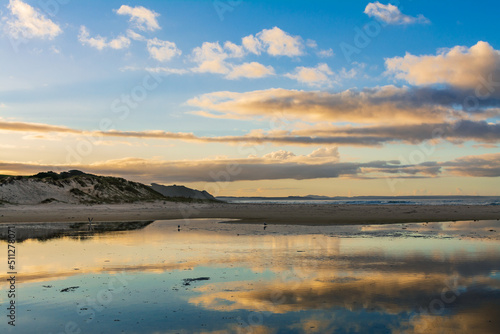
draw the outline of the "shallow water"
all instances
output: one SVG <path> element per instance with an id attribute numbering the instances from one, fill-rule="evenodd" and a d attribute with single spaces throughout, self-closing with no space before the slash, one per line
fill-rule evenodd
<path id="1" fill-rule="evenodd" d="M 491 221 L 353 226 L 291 226 L 218 223 L 223 220 L 200 219 L 190 220 L 85 225 L 71 224 L 21 224 L 16 227 L 16 327 L 9 326 L 6 307 L 10 301 L 5 264 L 0 282 L 2 310 L 0 332 L 15 333 L 471 333 L 497 333 L 500 323 L 500 221 Z M 6 226 L 0 227 L 2 259 L 7 258 Z"/>

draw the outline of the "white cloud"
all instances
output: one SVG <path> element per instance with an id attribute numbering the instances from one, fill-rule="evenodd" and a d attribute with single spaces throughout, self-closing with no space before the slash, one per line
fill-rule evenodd
<path id="1" fill-rule="evenodd" d="M 255 62 L 246 63 L 239 65 L 232 66 L 231 70 L 226 77 L 228 79 L 237 79 L 242 77 L 247 78 L 261 78 L 269 76 L 274 75 L 274 70 L 272 66 L 265 66 L 259 63 Z"/>
<path id="2" fill-rule="evenodd" d="M 202 63 L 197 67 L 192 69 L 194 72 L 207 73 L 226 74 L 230 71 L 225 62 L 217 60 L 207 60 Z"/>
<path id="3" fill-rule="evenodd" d="M 244 48 L 241 46 L 240 46 L 228 41 L 227 40 L 224 44 L 224 49 L 228 50 L 227 51 L 228 58 L 240 58 L 244 56 L 245 54 Z"/>
<path id="4" fill-rule="evenodd" d="M 223 44 L 216 42 L 205 42 L 199 47 L 194 48 L 192 52 L 192 60 L 199 65 L 191 69 L 193 72 L 206 73 L 224 74 L 226 79 L 251 78 L 260 78 L 275 75 L 274 68 L 257 62 L 247 62 L 240 64 L 236 64 L 229 60 L 242 58 L 250 53 L 252 54 L 259 55 L 264 52 L 274 56 L 284 55 L 292 57 L 303 54 L 304 47 L 302 40 L 299 36 L 292 36 L 277 27 L 270 29 L 265 29 L 255 35 L 250 35 L 242 38 L 242 44 L 238 45 L 228 41 Z M 317 46 L 316 42 L 312 40 L 308 40 L 307 44 L 311 47 L 316 48 Z"/>
<path id="5" fill-rule="evenodd" d="M 263 50 L 263 46 L 260 40 L 252 35 L 250 35 L 243 38 L 242 39 L 242 43 L 243 47 L 253 54 L 260 55 L 262 50 Z"/>
<path id="6" fill-rule="evenodd" d="M 200 65 L 192 70 L 196 72 L 226 74 L 230 71 L 228 66 L 225 62 L 225 59 L 229 57 L 229 56 L 224 50 L 222 46 L 217 42 L 204 42 L 201 47 L 197 47 L 193 49 L 192 54 L 193 60 Z"/>
<path id="7" fill-rule="evenodd" d="M 318 46 L 316 41 L 311 39 L 307 39 L 306 42 L 306 46 L 310 48 L 317 48 L 317 46 Z"/>
<path id="8" fill-rule="evenodd" d="M 196 47 L 192 52 L 192 58 L 194 62 L 198 63 L 198 67 L 191 69 L 195 72 L 209 73 L 226 74 L 230 74 L 232 68 L 238 68 L 238 66 L 226 63 L 226 59 L 235 58 L 241 58 L 246 54 L 243 47 L 230 42 L 225 42 L 223 47 L 217 42 L 204 42 L 201 47 Z M 250 63 L 254 65 L 252 67 L 249 62 L 244 64 L 240 65 L 237 73 L 234 73 L 232 79 L 243 76 L 246 69 L 248 73 L 253 72 L 256 77 L 261 77 L 265 71 L 266 67 L 257 63 Z M 260 68 L 261 74 L 257 73 Z"/>
<path id="9" fill-rule="evenodd" d="M 288 56 L 290 57 L 303 55 L 303 47 L 302 39 L 298 36 L 292 36 L 277 27 L 275 27 L 271 29 L 265 29 L 260 32 L 256 35 L 258 39 L 262 42 L 264 48 L 266 48 L 267 53 L 273 56 Z"/>
<path id="10" fill-rule="evenodd" d="M 436 83 L 446 84 L 465 89 L 482 89 L 484 82 L 491 82 L 491 76 L 498 73 L 500 66 L 500 51 L 496 50 L 487 42 L 479 41 L 477 44 L 469 48 L 462 46 L 456 46 L 450 49 L 446 49 L 440 50 L 437 55 L 428 55 L 416 56 L 408 53 L 403 57 L 386 58 L 385 63 L 388 73 L 393 75 L 397 78 L 405 80 L 412 84 L 423 85 L 438 84 Z M 484 90 L 490 89 L 487 86 Z"/>
<path id="11" fill-rule="evenodd" d="M 147 39 L 143 36 L 130 29 L 127 30 L 127 35 L 130 39 L 138 41 L 143 41 Z"/>
<path id="12" fill-rule="evenodd" d="M 301 83 L 306 84 L 310 86 L 317 86 L 328 85 L 332 83 L 331 76 L 335 74 L 331 70 L 327 64 L 323 63 L 315 67 L 297 67 L 293 73 L 284 74 L 287 77 L 296 80 Z"/>
<path id="13" fill-rule="evenodd" d="M 159 73 L 166 74 L 175 74 L 180 75 L 185 74 L 190 72 L 184 69 L 180 69 L 164 67 L 148 67 L 144 69 L 149 72 Z"/>
<path id="14" fill-rule="evenodd" d="M 388 24 L 403 25 L 417 23 L 427 24 L 431 22 L 421 14 L 416 17 L 412 17 L 401 13 L 398 7 L 391 4 L 384 5 L 377 1 L 367 5 L 364 11 L 369 17 L 373 17 L 382 21 Z"/>
<path id="15" fill-rule="evenodd" d="M 78 36 L 80 42 L 84 45 L 88 45 L 99 50 L 103 50 L 103 49 L 108 47 L 114 49 L 122 49 L 130 47 L 130 39 L 124 36 L 119 36 L 111 41 L 107 42 L 107 39 L 99 35 L 95 37 L 91 37 L 86 27 L 82 25 Z"/>
<path id="16" fill-rule="evenodd" d="M 205 42 L 202 46 L 193 49 L 192 58 L 199 65 L 191 70 L 194 72 L 224 74 L 226 79 L 253 78 L 261 78 L 275 74 L 274 70 L 272 66 L 265 66 L 257 62 L 248 62 L 237 65 L 229 63 L 225 60 L 233 58 L 240 58 L 244 56 L 245 52 L 243 47 L 230 42 L 226 42 L 223 47 L 217 42 Z"/>
<path id="17" fill-rule="evenodd" d="M 292 152 L 283 150 L 279 150 L 279 151 L 272 152 L 267 154 L 263 156 L 264 159 L 275 160 L 286 160 L 297 156 Z"/>
<path id="18" fill-rule="evenodd" d="M 192 60 L 199 65 L 190 70 L 194 72 L 207 73 L 224 74 L 226 79 L 251 78 L 260 78 L 268 76 L 275 75 L 274 68 L 257 62 L 246 62 L 242 64 L 236 64 L 228 60 L 242 58 L 250 53 L 260 55 L 263 51 L 273 56 L 287 56 L 291 57 L 303 54 L 304 45 L 300 36 L 292 36 L 277 27 L 270 29 L 265 29 L 254 35 L 243 36 L 241 46 L 228 41 L 223 44 L 216 42 L 205 42 L 199 47 L 194 48 L 192 52 Z M 317 43 L 312 40 L 307 40 L 307 45 L 312 48 L 317 48 Z M 329 71 L 321 67 L 323 75 Z M 330 49 L 326 54 L 334 54 Z"/>
<path id="19" fill-rule="evenodd" d="M 156 38 L 147 40 L 147 48 L 149 53 L 151 57 L 157 60 L 162 62 L 167 61 L 171 59 L 176 56 L 181 55 L 182 51 L 177 48 L 175 43 L 167 41 L 163 41 Z"/>
<path id="20" fill-rule="evenodd" d="M 119 49 L 128 48 L 130 45 L 130 39 L 124 36 L 120 36 L 115 39 L 111 40 L 108 44 L 109 46 L 110 47 L 114 49 Z"/>
<path id="21" fill-rule="evenodd" d="M 9 33 L 13 38 L 32 38 L 53 39 L 62 32 L 61 27 L 46 17 L 29 5 L 19 0 L 10 0 L 7 8 L 12 12 L 12 17 L 6 21 L 6 26 Z"/>
<path id="22" fill-rule="evenodd" d="M 152 31 L 156 30 L 161 29 L 156 19 L 159 15 L 159 14 L 142 6 L 132 7 L 125 5 L 123 5 L 115 12 L 119 15 L 130 15 L 130 22 L 134 24 L 134 26 L 143 31 Z"/>
<path id="23" fill-rule="evenodd" d="M 50 49 L 53 53 L 58 54 L 60 54 L 61 50 L 55 46 L 51 46 Z"/>
<path id="24" fill-rule="evenodd" d="M 263 154 L 262 158 L 267 160 L 271 160 L 286 161 L 284 160 L 299 162 L 313 162 L 312 158 L 316 158 L 331 161 L 340 161 L 340 155 L 338 151 L 338 147 L 323 147 L 315 150 L 311 153 L 307 155 L 302 155 L 298 156 L 294 153 L 290 151 L 282 150 L 275 151 L 264 155 Z"/>
<path id="25" fill-rule="evenodd" d="M 264 29 L 255 36 L 251 35 L 242 38 L 242 44 L 245 49 L 254 54 L 259 55 L 264 51 L 273 56 L 278 56 L 282 55 L 291 57 L 302 55 L 304 46 L 302 40 L 299 36 L 292 36 L 277 27 L 270 29 Z M 311 47 L 317 47 L 316 42 L 308 39 L 308 45 Z"/>
<path id="26" fill-rule="evenodd" d="M 308 155 L 308 157 L 315 158 L 330 158 L 339 159 L 340 157 L 337 147 L 328 147 L 324 148 L 321 148 L 317 149 Z"/>
<path id="27" fill-rule="evenodd" d="M 194 62 L 198 63 L 198 66 L 192 69 L 193 72 L 225 74 L 227 79 L 252 78 L 260 78 L 272 75 L 274 75 L 274 70 L 272 66 L 265 66 L 257 62 L 249 62 L 237 65 L 229 63 L 225 60 L 233 58 L 242 58 L 245 54 L 244 48 L 233 43 L 229 42 L 225 42 L 223 47 L 217 42 L 206 42 L 201 46 L 192 50 L 192 58 Z"/>
<path id="28" fill-rule="evenodd" d="M 331 48 L 326 50 L 321 50 L 317 52 L 317 55 L 320 57 L 325 58 L 334 56 L 334 53 L 332 49 Z"/>
<path id="29" fill-rule="evenodd" d="M 345 70 L 347 69 L 343 68 L 338 72 L 336 81 L 339 81 L 343 79 L 352 79 L 359 75 L 363 72 L 366 67 L 366 64 L 364 63 L 353 62 L 353 67 L 349 70 Z"/>
<path id="30" fill-rule="evenodd" d="M 162 74 L 167 75 L 175 74 L 176 75 L 181 75 L 186 74 L 191 72 L 187 70 L 180 68 L 172 68 L 160 66 L 154 67 L 148 67 L 128 66 L 124 66 L 118 69 L 123 72 L 128 71 L 145 71 L 149 72 Z"/>

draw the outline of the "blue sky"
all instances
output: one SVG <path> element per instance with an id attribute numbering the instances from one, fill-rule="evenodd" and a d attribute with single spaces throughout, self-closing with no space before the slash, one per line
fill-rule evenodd
<path id="1" fill-rule="evenodd" d="M 471 1 L 400 1 L 396 2 L 344 1 L 80 1 L 55 0 L 45 1 L 0 1 L 0 135 L 1 141 L 0 174 L 25 174 L 44 169 L 78 168 L 92 172 L 123 176 L 143 182 L 180 183 L 213 190 L 220 195 L 274 195 L 315 193 L 325 195 L 471 194 L 498 195 L 500 125 L 498 125 L 500 46 L 496 23 L 498 8 L 494 2 L 480 6 Z M 238 165 L 238 172 L 228 173 L 227 166 Z"/>

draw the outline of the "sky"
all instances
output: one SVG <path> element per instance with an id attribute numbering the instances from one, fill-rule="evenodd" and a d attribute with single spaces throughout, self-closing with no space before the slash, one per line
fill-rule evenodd
<path id="1" fill-rule="evenodd" d="M 220 196 L 261 196 L 316 195 L 334 196 L 387 195 L 500 195 L 500 38 L 496 21 L 500 5 L 490 0 L 479 6 L 473 1 L 228 1 L 151 1 L 1 0 L 0 5 L 0 174 L 26 175 L 48 170 L 59 171 L 77 169 L 96 174 L 118 176 L 143 183 L 182 184 Z"/>

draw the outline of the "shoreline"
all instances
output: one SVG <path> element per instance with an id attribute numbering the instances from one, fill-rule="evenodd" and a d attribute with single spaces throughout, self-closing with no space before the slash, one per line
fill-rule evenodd
<path id="1" fill-rule="evenodd" d="M 300 225 L 337 225 L 360 224 L 376 224 L 476 220 L 500 220 L 500 206 L 476 205 L 401 205 L 307 204 L 245 203 L 196 203 L 149 202 L 145 203 L 85 205 L 51 204 L 33 205 L 0 205 L 0 224 L 50 222 L 87 222 L 89 218 L 94 218 L 94 222 L 140 221 L 159 220 L 207 218 L 230 219 L 239 219 L 238 223 L 256 223 Z"/>

